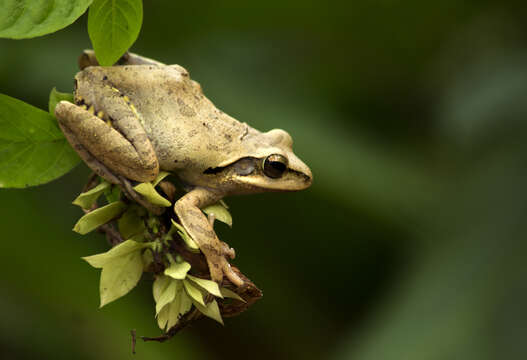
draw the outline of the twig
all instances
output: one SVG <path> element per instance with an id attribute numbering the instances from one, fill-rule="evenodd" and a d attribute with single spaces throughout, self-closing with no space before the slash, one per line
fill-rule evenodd
<path id="1" fill-rule="evenodd" d="M 135 356 L 136 352 L 135 348 L 136 346 L 136 331 L 137 330 L 133 329 L 131 331 L 131 342 L 132 354 L 134 354 Z"/>
<path id="2" fill-rule="evenodd" d="M 124 241 L 124 240 L 120 234 L 111 223 L 106 223 L 108 224 L 101 225 L 97 230 L 98 232 L 106 235 L 107 240 L 109 244 L 113 247 L 120 243 Z"/>
<path id="3" fill-rule="evenodd" d="M 197 309 L 195 309 L 182 316 L 179 320 L 177 324 L 170 329 L 164 334 L 160 336 L 156 337 L 151 337 L 141 336 L 141 339 L 146 342 L 151 341 L 164 342 L 170 339 L 176 335 L 181 330 L 203 316 Z"/>

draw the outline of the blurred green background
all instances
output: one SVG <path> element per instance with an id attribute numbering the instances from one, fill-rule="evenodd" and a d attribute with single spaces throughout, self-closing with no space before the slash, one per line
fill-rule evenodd
<path id="1" fill-rule="evenodd" d="M 145 1 L 143 29 L 132 51 L 168 63 L 184 65 L 219 108 L 261 130 L 284 128 L 294 136 L 296 153 L 311 167 L 315 178 L 312 188 L 298 193 L 257 195 L 227 199 L 234 217 L 233 230 L 217 225 L 221 238 L 237 250 L 236 264 L 264 291 L 264 297 L 247 312 L 220 325 L 204 319 L 165 344 L 138 342 L 136 359 L 329 359 L 334 360 L 523 359 L 527 358 L 526 200 L 527 29 L 524 1 L 470 1 L 270 1 L 262 2 L 230 1 Z M 71 204 L 86 180 L 88 169 L 83 165 L 51 184 L 25 190 L 0 190 L 0 273 L 0 358 L 13 359 L 131 359 L 129 330 L 137 329 L 138 335 L 157 335 L 150 279 L 146 277 L 130 295 L 98 310 L 98 272 L 79 259 L 108 248 L 102 235 L 80 236 L 70 230 L 82 212 Z M 85 15 L 72 26 L 49 36 L 24 41 L 0 40 L 0 91 L 45 109 L 51 87 L 70 92 L 78 54 L 90 46 Z"/>

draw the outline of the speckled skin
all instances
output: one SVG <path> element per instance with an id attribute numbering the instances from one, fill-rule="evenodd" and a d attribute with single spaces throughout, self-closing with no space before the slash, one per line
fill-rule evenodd
<path id="1" fill-rule="evenodd" d="M 268 191 L 291 191 L 304 189 L 310 185 L 312 180 L 311 170 L 292 152 L 292 140 L 287 132 L 277 129 L 262 133 L 220 111 L 202 93 L 201 86 L 190 78 L 188 72 L 179 65 L 167 65 L 131 54 L 127 60 L 128 65 L 108 67 L 88 66 L 76 75 L 75 105 L 62 100 L 57 106 L 55 113 L 65 136 L 89 166 L 101 176 L 114 183 L 121 183 L 121 177 L 142 182 L 154 180 L 160 169 L 173 173 L 192 190 L 175 203 L 175 211 L 184 227 L 198 244 L 207 258 L 213 280 L 220 282 L 224 273 L 238 286 L 243 283 L 230 268 L 225 256 L 234 258 L 234 251 L 218 240 L 210 224 L 200 209 L 227 195 Z M 278 178 L 267 177 L 262 169 L 262 161 L 271 154 L 282 155 L 287 161 L 287 170 Z M 254 170 L 248 173 L 241 168 L 240 158 L 250 163 Z M 92 53 L 85 52 L 86 66 L 94 62 Z"/>

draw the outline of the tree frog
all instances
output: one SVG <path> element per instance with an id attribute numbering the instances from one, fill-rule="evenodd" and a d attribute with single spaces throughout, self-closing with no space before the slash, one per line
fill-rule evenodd
<path id="1" fill-rule="evenodd" d="M 228 258 L 234 258 L 234 250 L 218 239 L 209 220 L 201 209 L 229 195 L 276 191 L 293 191 L 305 189 L 312 184 L 312 172 L 292 151 L 292 138 L 285 130 L 276 129 L 263 133 L 217 109 L 204 95 L 200 84 L 190 78 L 189 73 L 180 65 L 168 65 L 133 54 L 127 54 L 117 66 L 99 67 L 92 51 L 85 51 L 79 61 L 81 71 L 75 75 L 74 103 L 60 101 L 54 112 L 67 139 L 91 169 L 111 183 L 123 185 L 132 193 L 131 181 L 144 182 L 153 181 L 161 170 L 174 174 L 186 187 L 187 193 L 174 203 L 174 210 L 182 225 L 206 257 L 212 279 L 220 284 L 224 275 L 238 287 L 244 283 L 229 266 Z"/>

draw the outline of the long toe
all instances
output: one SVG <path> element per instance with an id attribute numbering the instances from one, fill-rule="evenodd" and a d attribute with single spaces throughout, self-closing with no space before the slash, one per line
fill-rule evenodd
<path id="1" fill-rule="evenodd" d="M 244 281 L 232 270 L 231 266 L 227 261 L 226 263 L 223 270 L 226 276 L 232 283 L 238 287 L 240 287 L 244 285 Z"/>

